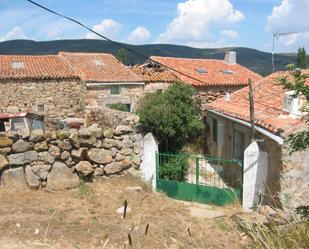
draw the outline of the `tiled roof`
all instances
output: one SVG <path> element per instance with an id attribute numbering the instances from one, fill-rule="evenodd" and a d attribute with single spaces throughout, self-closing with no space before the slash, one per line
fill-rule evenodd
<path id="1" fill-rule="evenodd" d="M 77 78 L 76 74 L 71 69 L 68 64 L 56 55 L 41 56 L 17 55 L 0 55 L 0 79 L 8 79 L 6 78 L 15 79 L 23 79 L 27 78 L 36 79 L 49 79 L 72 78 Z"/>
<path id="2" fill-rule="evenodd" d="M 175 58 L 171 57 L 168 57 L 150 56 L 151 59 L 160 63 L 168 67 L 172 68 L 185 74 L 185 75 L 172 71 L 178 78 L 185 83 L 190 84 L 196 86 L 243 86 L 247 85 L 248 79 L 250 78 L 254 81 L 258 80 L 262 78 L 261 76 L 246 68 L 238 64 L 227 64 L 224 60 L 204 59 Z M 202 74 L 201 71 L 206 71 Z"/>
<path id="3" fill-rule="evenodd" d="M 69 63 L 72 69 L 82 80 L 90 82 L 142 82 L 143 80 L 130 69 L 118 61 L 114 56 L 110 54 L 98 53 L 77 53 L 63 52 L 59 52 L 59 56 Z"/>
<path id="4" fill-rule="evenodd" d="M 156 82 L 172 82 L 179 81 L 178 77 L 172 73 L 168 70 L 164 68 L 154 68 L 145 64 L 144 65 L 136 66 L 131 69 L 142 78 L 145 83 Z"/>
<path id="5" fill-rule="evenodd" d="M 281 86 L 277 84 L 276 79 L 280 76 L 289 76 L 289 72 L 277 72 L 259 81 L 253 83 L 254 106 L 255 122 L 256 125 L 277 135 L 281 135 L 283 137 L 297 130 L 305 125 L 304 121 L 302 120 L 300 116 L 292 117 L 283 111 L 283 98 L 286 91 Z M 216 111 L 235 118 L 249 122 L 250 120 L 250 114 L 249 107 L 250 107 L 248 95 L 249 87 L 244 88 L 235 92 L 230 95 L 230 100 L 226 100 L 222 98 L 206 105 L 206 109 Z M 304 70 L 304 74 L 309 74 L 309 70 Z M 309 85 L 309 78 L 308 83 Z"/>

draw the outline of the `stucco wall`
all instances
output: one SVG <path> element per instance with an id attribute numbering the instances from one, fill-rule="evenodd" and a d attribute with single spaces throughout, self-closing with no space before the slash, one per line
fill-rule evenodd
<path id="1" fill-rule="evenodd" d="M 83 105 L 83 100 L 81 96 L 82 88 L 82 83 L 78 80 L 54 80 L 50 81 L 44 80 L 37 81 L 17 80 L 13 81 L 0 81 L 0 112 L 9 112 L 13 113 L 20 112 L 26 112 L 26 111 L 38 113 L 44 115 L 48 126 L 56 120 L 66 117 L 79 117 L 82 115 Z M 40 108 L 45 108 L 42 112 Z"/>

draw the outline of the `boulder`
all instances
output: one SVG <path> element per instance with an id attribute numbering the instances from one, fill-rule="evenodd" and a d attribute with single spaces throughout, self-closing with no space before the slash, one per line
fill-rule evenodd
<path id="1" fill-rule="evenodd" d="M 59 159 L 61 155 L 61 149 L 54 145 L 50 145 L 49 150 L 49 154 L 50 152 L 51 156 L 55 158 L 55 159 Z"/>
<path id="2" fill-rule="evenodd" d="M 45 163 L 49 164 L 53 164 L 55 160 L 55 159 L 49 152 L 45 151 L 44 152 L 40 152 L 38 156 L 39 156 L 39 160 L 44 162 Z"/>
<path id="3" fill-rule="evenodd" d="M 87 176 L 93 173 L 94 172 L 94 168 L 92 164 L 87 161 L 81 161 L 75 166 L 75 170 L 85 176 Z"/>
<path id="4" fill-rule="evenodd" d="M 103 134 L 103 132 L 102 128 L 97 127 L 92 125 L 93 126 L 91 126 L 87 128 L 89 131 L 92 137 L 99 138 L 101 138 Z"/>
<path id="5" fill-rule="evenodd" d="M 88 157 L 92 162 L 100 164 L 107 164 L 111 162 L 112 160 L 112 156 L 111 151 L 106 150 L 102 149 L 93 148 L 88 151 Z"/>
<path id="6" fill-rule="evenodd" d="M 35 151 L 40 152 L 47 151 L 49 150 L 49 146 L 47 142 L 45 140 L 44 142 L 38 143 L 35 144 L 34 149 Z"/>
<path id="7" fill-rule="evenodd" d="M 67 151 L 65 151 L 61 153 L 61 158 L 60 156 L 61 160 L 65 161 L 70 158 L 70 153 Z"/>
<path id="8" fill-rule="evenodd" d="M 63 140 L 65 141 L 61 141 L 58 143 L 58 147 L 63 150 L 71 150 L 72 148 L 72 147 L 69 141 L 67 140 Z"/>
<path id="9" fill-rule="evenodd" d="M 31 131 L 31 132 L 29 140 L 32 142 L 40 142 L 44 140 L 45 140 L 45 136 L 43 131 L 41 130 L 35 130 Z"/>
<path id="10" fill-rule="evenodd" d="M 127 147 L 132 148 L 133 147 L 133 143 L 128 135 L 127 135 L 123 136 L 123 138 L 122 143 L 124 147 Z"/>
<path id="11" fill-rule="evenodd" d="M 9 164 L 12 165 L 22 165 L 29 164 L 34 161 L 38 158 L 38 156 L 37 152 L 33 151 L 27 151 L 27 152 L 16 154 L 12 154 L 8 156 Z"/>
<path id="12" fill-rule="evenodd" d="M 87 158 L 87 150 L 88 152 L 87 148 L 80 148 L 76 150 L 72 150 L 71 152 L 71 156 L 73 159 L 74 160 L 79 161 L 88 159 Z"/>
<path id="13" fill-rule="evenodd" d="M 132 154 L 133 150 L 131 148 L 127 147 L 123 147 L 121 151 L 121 154 L 128 156 Z"/>
<path id="14" fill-rule="evenodd" d="M 118 126 L 117 126 L 114 133 L 116 134 L 114 135 L 123 135 L 128 134 L 133 132 L 133 129 L 131 127 L 124 125 L 120 125 Z"/>
<path id="15" fill-rule="evenodd" d="M 46 188 L 52 190 L 61 190 L 73 188 L 78 186 L 79 182 L 79 177 L 75 174 L 73 174 L 71 170 L 63 163 L 59 162 L 55 162 L 53 165 L 51 170 L 47 177 L 47 183 Z"/>
<path id="16" fill-rule="evenodd" d="M 57 134 L 57 138 L 62 141 L 62 140 L 69 139 L 70 135 L 70 131 L 68 130 L 59 130 Z"/>
<path id="17" fill-rule="evenodd" d="M 96 147 L 97 143 L 97 141 L 95 137 L 91 137 L 87 138 L 81 138 L 80 141 L 80 146 L 83 147 L 91 148 Z"/>
<path id="18" fill-rule="evenodd" d="M 121 161 L 124 160 L 125 156 L 120 153 L 117 153 L 115 157 L 116 162 L 117 161 Z"/>
<path id="19" fill-rule="evenodd" d="M 46 180 L 47 178 L 47 176 L 51 168 L 51 165 L 47 164 L 38 164 L 40 165 L 35 165 L 31 167 L 32 171 L 42 180 Z"/>
<path id="20" fill-rule="evenodd" d="M 25 170 L 21 167 L 17 168 L 5 170 L 2 174 L 1 179 L 1 185 L 6 189 L 10 191 L 16 192 L 19 191 L 23 191 L 27 189 L 27 185 L 25 176 L 24 171 Z"/>
<path id="21" fill-rule="evenodd" d="M 5 135 L 4 134 L 0 134 L 0 148 L 3 148 L 12 146 L 13 142 L 13 140 L 9 138 Z"/>
<path id="22" fill-rule="evenodd" d="M 75 129 L 71 129 L 70 132 L 69 140 L 73 147 L 75 148 L 79 148 L 80 144 L 80 141 L 78 131 Z"/>
<path id="23" fill-rule="evenodd" d="M 107 128 L 104 128 L 103 132 L 103 136 L 106 138 L 112 138 L 113 136 L 113 130 L 111 128 L 105 127 Z"/>
<path id="24" fill-rule="evenodd" d="M 125 169 L 129 168 L 131 164 L 130 165 L 123 161 L 121 162 L 113 162 L 109 164 L 108 164 L 104 167 L 104 171 L 106 175 L 109 175 L 118 173 L 124 170 Z"/>
<path id="25" fill-rule="evenodd" d="M 91 137 L 91 133 L 90 132 L 87 128 L 84 128 L 79 130 L 79 134 L 80 138 L 82 138 L 87 139 Z"/>
<path id="26" fill-rule="evenodd" d="M 11 151 L 11 147 L 7 147 L 3 148 L 0 148 L 0 154 L 2 155 L 6 155 L 10 153 Z"/>
<path id="27" fill-rule="evenodd" d="M 95 167 L 94 174 L 95 177 L 104 175 L 104 171 L 103 168 L 99 167 L 97 167 L 96 169 Z"/>
<path id="28" fill-rule="evenodd" d="M 13 144 L 12 149 L 13 152 L 18 153 L 24 152 L 32 149 L 33 147 L 33 143 L 30 143 L 25 141 L 21 139 L 19 140 Z"/>
<path id="29" fill-rule="evenodd" d="M 8 133 L 7 131 L 6 136 L 10 139 L 15 143 L 19 138 L 19 136 L 17 132 L 11 131 L 9 132 Z"/>
<path id="30" fill-rule="evenodd" d="M 6 157 L 0 154 L 0 171 L 8 166 L 9 166 L 8 159 L 7 161 Z"/>
<path id="31" fill-rule="evenodd" d="M 135 155 L 134 157 L 133 155 L 132 162 L 137 166 L 139 166 L 141 162 L 141 161 L 140 157 Z"/>
<path id="32" fill-rule="evenodd" d="M 25 173 L 26 181 L 29 187 L 32 188 L 38 188 L 40 185 L 40 179 L 37 175 L 36 176 L 33 172 L 30 165 L 27 165 L 25 169 Z"/>

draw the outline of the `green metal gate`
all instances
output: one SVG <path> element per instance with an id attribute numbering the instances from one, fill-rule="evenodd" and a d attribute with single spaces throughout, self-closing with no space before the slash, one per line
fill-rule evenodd
<path id="1" fill-rule="evenodd" d="M 213 204 L 220 206 L 235 202 L 241 202 L 242 187 L 243 179 L 243 170 L 242 163 L 236 160 L 230 160 L 217 158 L 197 156 L 186 154 L 172 154 L 156 153 L 156 159 L 157 171 L 156 178 L 157 190 L 165 192 L 169 196 L 175 199 L 190 201 L 194 201 L 202 203 Z"/>

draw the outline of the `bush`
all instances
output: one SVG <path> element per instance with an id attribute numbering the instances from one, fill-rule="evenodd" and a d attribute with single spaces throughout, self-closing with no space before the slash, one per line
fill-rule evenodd
<path id="1" fill-rule="evenodd" d="M 106 105 L 111 109 L 117 110 L 125 112 L 130 112 L 129 106 L 125 104 L 119 103 L 116 103 L 112 104 Z"/>
<path id="2" fill-rule="evenodd" d="M 185 181 L 187 176 L 188 170 L 189 169 L 188 156 L 184 155 L 179 155 L 175 156 L 172 156 L 165 159 L 159 169 L 159 175 L 160 179 L 170 180 L 177 181 Z"/>
<path id="3" fill-rule="evenodd" d="M 200 111 L 198 102 L 192 98 L 194 89 L 190 86 L 178 82 L 171 85 L 166 91 L 147 94 L 140 102 L 137 112 L 140 118 L 141 127 L 144 131 L 153 133 L 159 141 L 161 151 L 178 152 L 183 146 L 194 138 L 200 135 L 201 131 L 204 127 L 204 125 L 199 116 Z"/>

